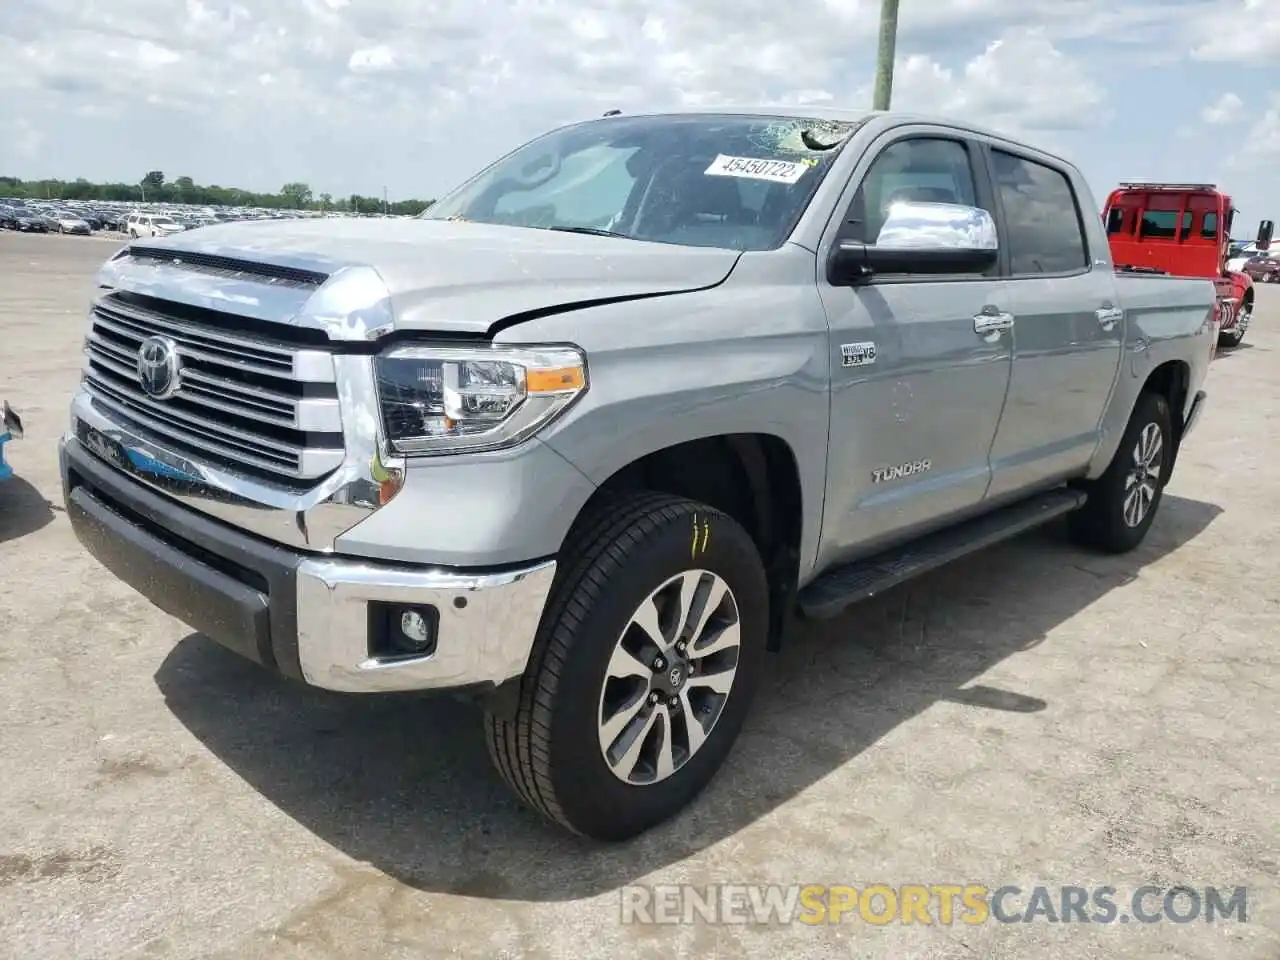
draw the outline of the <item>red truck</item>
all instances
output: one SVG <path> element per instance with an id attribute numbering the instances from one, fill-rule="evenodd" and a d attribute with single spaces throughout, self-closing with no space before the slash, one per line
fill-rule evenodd
<path id="1" fill-rule="evenodd" d="M 1212 279 L 1217 289 L 1219 346 L 1232 347 L 1240 345 L 1251 321 L 1254 299 L 1253 281 L 1247 274 L 1227 270 L 1230 233 L 1236 212 L 1231 199 L 1212 184 L 1190 184 L 1137 182 L 1121 184 L 1109 194 L 1102 215 L 1116 269 Z M 1257 238 L 1258 249 L 1265 250 L 1270 246 L 1272 222 L 1262 221 Z"/>

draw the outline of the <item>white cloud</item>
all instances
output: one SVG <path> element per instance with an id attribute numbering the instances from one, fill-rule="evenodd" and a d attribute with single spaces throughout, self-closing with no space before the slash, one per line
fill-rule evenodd
<path id="1" fill-rule="evenodd" d="M 1280 56 L 1280 6 L 1273 0 L 1218 0 L 1196 14 L 1189 22 L 1188 33 L 1196 39 L 1191 54 L 1198 60 L 1269 66 Z"/>
<path id="2" fill-rule="evenodd" d="M 984 52 L 965 63 L 959 71 L 948 69 L 926 55 L 910 55 L 896 72 L 894 107 L 964 117 L 1014 135 L 1078 129 L 1098 124 L 1107 93 L 1078 62 L 1065 55 L 1051 43 L 1044 28 L 1011 28 L 989 44 Z"/>
<path id="3" fill-rule="evenodd" d="M 1269 106 L 1240 140 L 1240 149 L 1232 156 L 1230 165 L 1237 170 L 1250 171 L 1260 171 L 1270 176 L 1280 162 L 1280 91 L 1272 93 L 1269 98 Z M 1272 214 L 1280 214 L 1279 210 Z"/>
<path id="4" fill-rule="evenodd" d="M 435 193 L 548 126 L 605 112 L 715 104 L 822 103 L 869 107 L 880 0 L 735 0 L 649 0 L 643 5 L 613 0 L 0 0 L 0 112 L 18 135 L 0 139 L 0 174 L 132 179 L 151 169 L 259 190 L 305 179 L 319 192 Z M 901 11 L 894 107 L 967 119 L 1057 148 L 1112 177 L 1113 169 L 1146 167 L 1155 155 L 1174 177 L 1186 166 L 1220 168 L 1228 151 L 1204 137 L 1177 139 L 1189 102 L 1213 102 L 1231 87 L 1250 98 L 1248 82 L 1190 56 L 1260 62 L 1280 48 L 1275 0 L 1088 0 L 911 0 Z M 1167 71 L 1138 104 L 1129 98 L 1147 69 Z M 1272 188 L 1259 176 L 1241 188 L 1262 203 Z M 1202 70 L 1177 93 L 1178 75 Z M 1156 132 L 1134 137 L 1142 123 Z"/>
<path id="5" fill-rule="evenodd" d="M 1218 100 L 1202 109 L 1199 116 L 1203 122 L 1213 125 L 1227 125 L 1237 123 L 1245 117 L 1245 106 L 1243 100 L 1233 92 L 1225 92 Z"/>
<path id="6" fill-rule="evenodd" d="M 388 45 L 379 45 L 354 50 L 348 60 L 348 68 L 354 72 L 375 72 L 393 69 L 397 66 L 395 54 Z"/>

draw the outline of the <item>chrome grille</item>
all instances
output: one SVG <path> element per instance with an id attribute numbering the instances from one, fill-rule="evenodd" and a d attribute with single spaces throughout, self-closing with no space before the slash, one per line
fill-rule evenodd
<path id="1" fill-rule="evenodd" d="M 95 304 L 86 341 L 85 382 L 95 401 L 117 418 L 123 418 L 167 448 L 209 464 L 295 486 L 308 485 L 340 466 L 344 455 L 341 418 L 332 355 L 324 350 L 301 347 L 244 331 L 245 320 L 225 314 L 226 324 L 211 322 L 212 314 L 161 301 L 140 303 L 112 293 Z M 163 400 L 144 392 L 138 373 L 138 354 L 143 341 L 152 336 L 164 336 L 175 344 L 180 364 L 177 390 Z"/>

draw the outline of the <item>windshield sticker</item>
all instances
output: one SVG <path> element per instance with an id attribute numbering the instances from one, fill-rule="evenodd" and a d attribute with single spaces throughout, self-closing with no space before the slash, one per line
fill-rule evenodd
<path id="1" fill-rule="evenodd" d="M 720 154 L 703 173 L 707 176 L 729 176 L 790 184 L 795 184 L 813 164 L 805 161 L 772 160 L 730 156 Z"/>

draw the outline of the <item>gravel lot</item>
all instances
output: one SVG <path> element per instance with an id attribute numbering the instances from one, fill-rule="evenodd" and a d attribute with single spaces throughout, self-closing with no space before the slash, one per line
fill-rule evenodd
<path id="1" fill-rule="evenodd" d="M 1280 291 L 1265 287 L 1246 344 L 1213 364 L 1208 412 L 1185 450 L 1148 543 L 1128 558 L 1097 557 L 1070 548 L 1057 528 L 1036 533 L 870 602 L 834 624 L 798 629 L 776 663 L 730 766 L 686 817 L 624 848 L 597 848 L 563 838 L 517 807 L 489 768 L 475 714 L 462 704 L 413 698 L 341 698 L 272 679 L 154 609 L 79 550 L 61 509 L 54 441 L 65 425 L 94 271 L 114 248 L 94 239 L 0 234 L 0 393 L 25 416 L 28 438 L 9 447 L 18 478 L 0 489 L 0 811 L 0 957 L 633 957 L 712 956 L 951 958 L 1280 958 L 1280 656 L 1278 652 L 1280 441 Z M 1249 886 L 1247 923 L 870 925 L 853 918 L 838 926 L 622 925 L 619 887 L 672 883 L 1110 885 L 1124 892 L 1142 885 Z"/>

